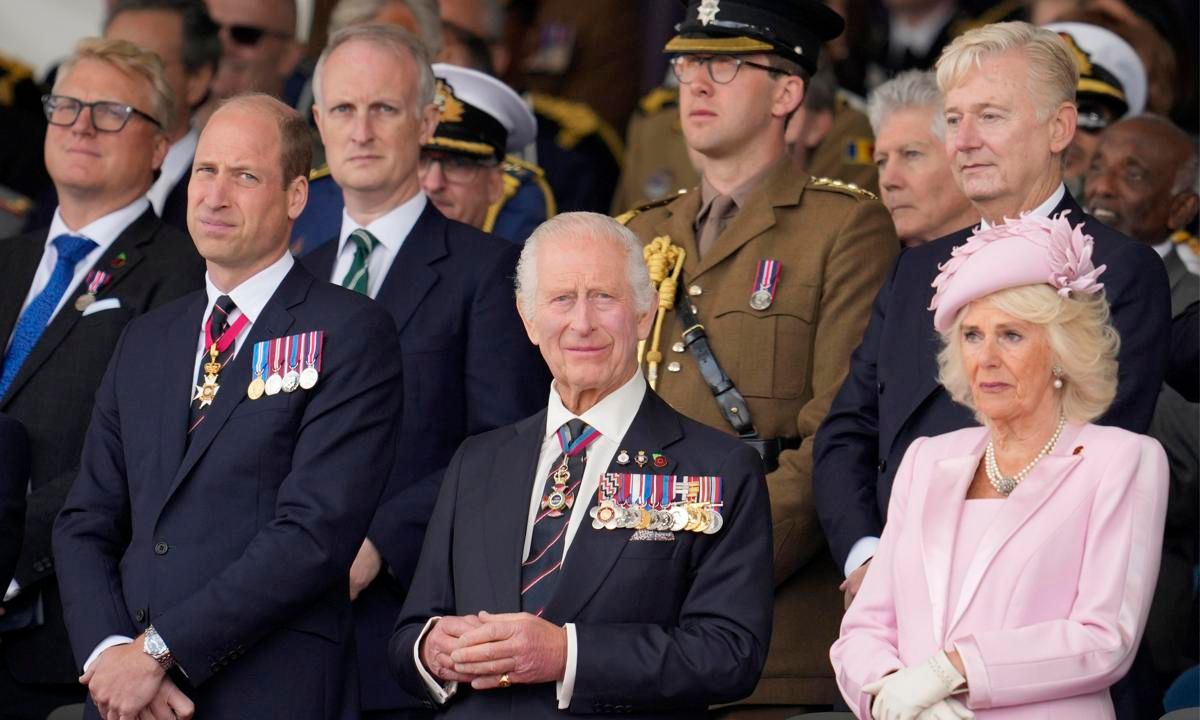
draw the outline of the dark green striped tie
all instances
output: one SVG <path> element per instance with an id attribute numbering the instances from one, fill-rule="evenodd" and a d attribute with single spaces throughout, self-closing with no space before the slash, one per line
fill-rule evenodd
<path id="1" fill-rule="evenodd" d="M 343 287 L 365 295 L 368 293 L 368 282 L 369 278 L 368 265 L 370 255 L 380 241 L 368 231 L 360 228 L 351 233 L 348 239 L 356 245 L 352 263 L 341 283 Z"/>

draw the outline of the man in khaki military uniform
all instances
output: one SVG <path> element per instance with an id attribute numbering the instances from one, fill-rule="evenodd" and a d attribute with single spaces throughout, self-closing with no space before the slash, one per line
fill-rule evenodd
<path id="1" fill-rule="evenodd" d="M 658 393 L 682 413 L 733 434 L 735 422 L 766 454 L 773 520 L 776 592 L 773 636 L 764 676 L 746 704 L 724 710 L 728 717 L 788 717 L 803 707 L 833 703 L 836 695 L 828 655 L 841 616 L 840 575 L 823 544 L 811 493 L 811 440 L 842 380 L 868 319 L 871 303 L 899 246 L 887 211 L 872 195 L 841 183 L 798 173 L 786 152 L 785 125 L 802 100 L 822 42 L 842 32 L 843 20 L 818 0 L 692 0 L 679 34 L 666 45 L 681 83 L 680 118 L 689 149 L 704 156 L 701 187 L 625 216 L 629 226 L 648 244 L 664 236 L 684 251 L 679 293 L 696 308 L 695 322 L 681 322 L 679 307 L 668 311 L 657 349 L 652 337 L 646 355 L 663 354 L 656 366 Z M 721 392 L 721 409 L 701 372 L 714 375 L 713 365 L 701 356 L 705 341 L 720 368 L 738 390 Z M 700 339 L 696 323 L 703 325 L 707 341 Z"/>

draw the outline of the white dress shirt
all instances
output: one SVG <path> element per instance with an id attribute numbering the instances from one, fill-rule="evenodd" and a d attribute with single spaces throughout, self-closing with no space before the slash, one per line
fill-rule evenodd
<path id="1" fill-rule="evenodd" d="M 848 554 L 843 570 L 845 576 L 849 576 L 851 572 L 858 568 L 873 557 L 877 550 L 881 538 L 873 536 L 866 536 L 856 541 Z M 1066 192 L 1066 187 L 1061 182 L 1057 189 L 1044 202 L 1025 214 L 1042 217 L 1049 217 L 1052 212 L 1062 200 Z M 1083 220 L 1082 216 L 1074 217 L 1067 215 L 1068 220 L 1073 224 L 1077 224 Z M 981 218 L 980 229 L 987 229 L 991 226 L 986 220 Z"/>
<path id="2" fill-rule="evenodd" d="M 237 307 L 229 319 L 230 325 L 244 314 L 249 321 L 236 338 L 234 356 L 239 352 L 249 334 L 249 330 L 294 264 L 294 260 L 290 252 L 284 252 L 282 256 L 270 266 L 244 281 L 228 293 L 224 293 L 216 287 L 206 272 L 207 305 L 198 325 L 196 357 L 191 377 L 197 376 L 202 358 L 207 358 L 207 347 L 204 325 L 217 299 L 224 294 L 228 294 Z M 102 640 L 90 654 L 83 667 L 85 672 L 102 652 L 114 646 L 131 643 L 133 638 L 121 635 L 111 635 Z M 170 647 L 170 640 L 164 636 L 163 641 Z M 181 672 L 186 672 L 181 666 Z"/>
<path id="3" fill-rule="evenodd" d="M 161 217 L 167 197 L 191 169 L 198 142 L 199 132 L 195 127 L 169 147 L 163 162 L 158 179 L 152 185 L 146 195 L 157 216 Z"/>
<path id="4" fill-rule="evenodd" d="M 427 202 L 427 196 L 420 191 L 416 195 L 364 227 L 353 220 L 344 208 L 338 249 L 331 280 L 334 284 L 340 284 L 352 265 L 356 246 L 348 240 L 351 234 L 362 227 L 379 240 L 379 245 L 372 251 L 368 261 L 368 296 L 374 300 L 377 295 L 385 277 L 402 245 L 424 210 Z"/>
<path id="5" fill-rule="evenodd" d="M 58 253 L 52 242 L 58 235 L 69 234 L 85 237 L 95 242 L 97 246 L 77 263 L 71 282 L 51 314 L 48 325 L 68 301 L 74 299 L 72 291 L 83 281 L 88 272 L 116 240 L 148 207 L 148 201 L 142 196 L 126 206 L 101 217 L 78 230 L 71 230 L 62 219 L 59 208 L 55 210 L 41 259 L 21 308 L 21 314 L 45 288 L 49 282 L 58 259 Z M 6 351 L 12 335 L 6 339 Z"/>
<path id="6" fill-rule="evenodd" d="M 542 501 L 546 478 L 550 473 L 552 464 L 563 453 L 557 438 L 557 430 L 568 421 L 577 417 L 601 434 L 586 450 L 587 461 L 564 538 L 563 557 L 564 566 L 574 536 L 584 522 L 588 520 L 587 508 L 598 489 L 600 478 L 608 468 L 642 403 L 647 387 L 642 372 L 636 372 L 627 382 L 578 417 L 564 406 L 555 386 L 551 387 L 543 438 L 536 471 L 531 483 L 531 491 L 522 558 L 528 557 L 533 531 L 533 526 Z M 555 684 L 559 710 L 569 709 L 574 686 L 578 652 L 578 644 L 574 623 L 566 623 L 567 639 L 567 656 L 564 679 Z M 457 690 L 457 682 L 441 684 L 426 670 L 419 655 L 421 641 L 437 617 L 429 619 L 413 647 L 414 662 L 428 689 L 439 704 L 445 703 Z"/>

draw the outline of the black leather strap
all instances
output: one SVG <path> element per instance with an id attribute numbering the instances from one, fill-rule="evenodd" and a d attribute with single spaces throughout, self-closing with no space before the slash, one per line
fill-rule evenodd
<path id="1" fill-rule="evenodd" d="M 711 349 L 703 326 L 700 322 L 695 309 L 692 305 L 681 281 L 676 303 L 676 308 L 684 327 L 682 338 L 685 345 L 696 361 L 703 379 L 713 395 L 722 415 L 738 435 L 744 439 L 760 439 L 753 425 L 749 409 L 743 396 L 720 366 Z"/>

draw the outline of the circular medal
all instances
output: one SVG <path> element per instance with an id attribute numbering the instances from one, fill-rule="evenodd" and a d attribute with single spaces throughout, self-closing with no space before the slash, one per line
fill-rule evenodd
<path id="1" fill-rule="evenodd" d="M 307 367 L 300 375 L 299 384 L 302 389 L 308 390 L 313 388 L 319 379 L 319 372 L 313 367 Z"/>
<path id="2" fill-rule="evenodd" d="M 674 504 L 668 509 L 672 520 L 671 531 L 677 532 L 683 530 L 686 526 L 689 520 L 687 511 L 681 504 Z"/>
<path id="3" fill-rule="evenodd" d="M 707 512 L 709 523 L 703 531 L 706 534 L 714 534 L 720 530 L 723 526 L 723 517 L 719 512 L 712 510 L 708 510 Z"/>
<path id="4" fill-rule="evenodd" d="M 77 298 L 74 304 L 75 310 L 82 312 L 92 304 L 96 300 L 96 296 L 89 292 Z"/>
<path id="5" fill-rule="evenodd" d="M 300 387 L 300 374 L 293 370 L 287 372 L 282 379 L 282 390 L 289 393 L 294 391 Z"/>
<path id="6" fill-rule="evenodd" d="M 752 309 L 761 311 L 769 308 L 773 300 L 772 294 L 766 290 L 758 290 L 751 295 L 749 304 Z"/>
<path id="7" fill-rule="evenodd" d="M 257 400 L 264 394 L 265 388 L 265 383 L 261 377 L 255 377 L 248 386 L 247 393 L 250 400 Z"/>
<path id="8" fill-rule="evenodd" d="M 548 495 L 545 502 L 545 506 L 552 511 L 561 513 L 562 510 L 567 507 L 567 497 L 564 491 L 556 488 L 551 491 Z"/>
<path id="9" fill-rule="evenodd" d="M 694 530 L 701 533 L 705 532 L 710 525 L 707 515 L 707 511 L 701 507 L 696 508 L 697 525 Z"/>
<path id="10" fill-rule="evenodd" d="M 698 527 L 699 521 L 698 514 L 696 506 L 690 504 L 685 507 L 689 518 L 684 530 L 689 531 L 696 531 Z"/>
<path id="11" fill-rule="evenodd" d="M 283 385 L 283 378 L 277 374 L 272 374 L 265 382 L 265 393 L 268 395 L 274 395 L 279 393 Z"/>
<path id="12" fill-rule="evenodd" d="M 668 510 L 660 510 L 662 511 L 657 511 L 656 524 L 653 525 L 651 529 L 662 532 L 670 531 L 673 524 L 673 519 Z"/>
<path id="13" fill-rule="evenodd" d="M 647 509 L 639 507 L 637 510 L 638 514 L 638 521 L 636 527 L 639 530 L 644 530 L 649 528 L 653 519 L 651 513 Z"/>

